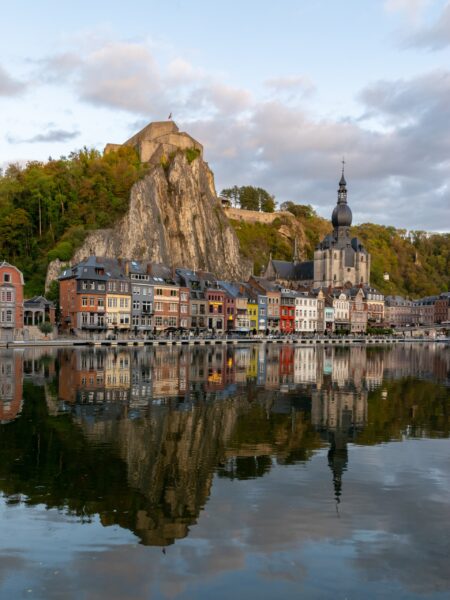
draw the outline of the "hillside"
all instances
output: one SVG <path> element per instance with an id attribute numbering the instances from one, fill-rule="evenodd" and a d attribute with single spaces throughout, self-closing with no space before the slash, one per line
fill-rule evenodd
<path id="1" fill-rule="evenodd" d="M 65 262 L 92 251 L 116 253 L 131 252 L 150 259 L 186 262 L 186 266 L 209 268 L 218 271 L 224 265 L 223 277 L 239 276 L 239 261 L 253 261 L 256 275 L 267 265 L 270 253 L 277 259 L 291 260 L 296 238 L 302 259 L 312 259 L 315 246 L 331 228 L 330 222 L 316 215 L 310 207 L 297 205 L 295 215 L 288 211 L 265 213 L 247 210 L 227 209 L 228 222 L 215 195 L 213 175 L 201 158 L 178 153 L 167 162 L 151 167 L 142 163 L 133 148 L 124 146 L 103 156 L 96 151 L 85 149 L 46 163 L 33 162 L 23 167 L 12 165 L 0 176 L 0 258 L 14 263 L 24 272 L 27 296 L 42 293 L 49 263 L 56 260 Z M 409 232 L 373 224 L 364 224 L 353 228 L 351 232 L 361 238 L 372 256 L 372 283 L 385 293 L 395 293 L 415 297 L 437 293 L 450 288 L 450 235 L 430 235 L 423 232 Z M 236 235 L 240 244 L 241 260 L 238 255 Z M 383 280 L 385 270 L 390 276 L 389 282 Z M 147 178 L 153 168 L 152 182 Z M 130 193 L 136 183 L 136 194 Z M 151 237 L 158 230 L 157 240 Z"/>
<path id="2" fill-rule="evenodd" d="M 128 209 L 131 186 L 146 174 L 146 169 L 132 148 L 122 147 L 119 151 L 103 156 L 93 150 L 84 149 L 58 160 L 50 160 L 46 163 L 32 162 L 23 167 L 11 164 L 0 178 L 0 257 L 16 265 L 23 271 L 26 283 L 26 296 L 43 293 L 48 263 L 53 259 L 69 260 L 75 251 L 83 242 L 88 232 L 96 229 L 113 225 Z"/>
<path id="3" fill-rule="evenodd" d="M 427 234 L 423 232 L 412 232 L 368 223 L 352 227 L 351 234 L 361 239 L 372 256 L 371 283 L 385 294 L 399 294 L 411 297 L 419 297 L 438 293 L 450 289 L 450 234 Z M 239 239 L 243 255 L 254 262 L 255 274 L 259 274 L 262 267 L 266 266 L 271 252 L 274 259 L 292 260 L 295 237 L 299 240 L 301 258 L 312 259 L 315 245 L 332 229 L 329 221 L 318 216 L 306 206 L 301 214 L 297 217 L 286 211 L 268 214 L 251 211 L 232 209 L 226 211 L 231 223 L 235 229 Z M 385 281 L 382 275 L 389 272 L 389 281 Z M 261 215 L 260 220 L 254 215 Z"/>

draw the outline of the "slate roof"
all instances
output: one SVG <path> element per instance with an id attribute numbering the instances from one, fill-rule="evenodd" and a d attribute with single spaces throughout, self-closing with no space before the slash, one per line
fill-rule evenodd
<path id="1" fill-rule="evenodd" d="M 75 278 L 76 279 L 89 279 L 103 281 L 108 281 L 108 275 L 98 273 L 98 269 L 104 269 L 106 270 L 101 259 L 97 259 L 95 256 L 91 256 L 72 267 L 66 268 L 58 278 L 60 280 Z"/>
<path id="2" fill-rule="evenodd" d="M 307 261 L 296 263 L 288 261 L 272 260 L 272 264 L 278 278 L 281 279 L 293 281 L 304 280 L 309 280 L 314 278 L 314 261 Z"/>
<path id="3" fill-rule="evenodd" d="M 53 303 L 42 296 L 36 296 L 24 301 L 24 307 L 46 307 L 53 308 L 54 304 Z"/>

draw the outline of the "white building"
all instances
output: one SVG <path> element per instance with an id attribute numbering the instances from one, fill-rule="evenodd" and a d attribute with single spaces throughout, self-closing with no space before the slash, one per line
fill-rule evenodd
<path id="1" fill-rule="evenodd" d="M 299 294 L 295 299 L 295 333 L 313 333 L 317 331 L 317 297 L 306 294 Z"/>

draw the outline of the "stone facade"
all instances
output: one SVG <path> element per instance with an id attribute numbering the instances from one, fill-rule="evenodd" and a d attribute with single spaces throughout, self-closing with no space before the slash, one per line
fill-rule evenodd
<path id="1" fill-rule="evenodd" d="M 314 255 L 314 287 L 339 287 L 361 285 L 368 285 L 370 281 L 370 255 L 365 249 L 361 242 L 356 238 L 350 238 L 350 228 L 352 221 L 352 213 L 347 204 L 347 196 L 346 181 L 342 173 L 338 193 L 338 202 L 333 212 L 332 221 L 334 228 L 332 233 L 326 236 L 316 249 Z"/>
<path id="2" fill-rule="evenodd" d="M 203 156 L 203 146 L 188 134 L 184 132 L 180 132 L 177 126 L 174 122 L 170 121 L 154 122 L 149 124 L 122 144 L 116 144 L 108 143 L 104 150 L 105 154 L 113 151 L 117 151 L 121 146 L 126 146 L 133 147 L 139 155 L 141 162 L 148 163 L 157 164 L 166 159 L 172 154 L 180 150 L 194 149 L 198 152 L 199 156 Z"/>

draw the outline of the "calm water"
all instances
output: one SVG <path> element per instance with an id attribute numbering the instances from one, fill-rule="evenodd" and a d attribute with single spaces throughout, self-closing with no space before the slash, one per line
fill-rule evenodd
<path id="1" fill-rule="evenodd" d="M 191 349 L 0 351 L 0 598 L 126 599 L 157 598 L 229 599 L 338 598 L 450 598 L 450 347 L 430 344 L 382 348 L 293 348 L 285 346 Z"/>

